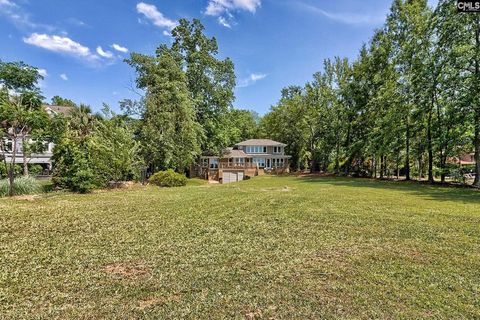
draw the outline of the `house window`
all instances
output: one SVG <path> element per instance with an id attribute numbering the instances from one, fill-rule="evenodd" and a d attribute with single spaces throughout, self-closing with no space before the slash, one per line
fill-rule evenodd
<path id="1" fill-rule="evenodd" d="M 253 163 L 258 164 L 259 167 L 265 167 L 265 159 L 263 158 L 254 158 L 253 161 Z"/>
<path id="2" fill-rule="evenodd" d="M 273 152 L 276 153 L 281 153 L 282 151 L 281 152 L 281 147 L 273 147 Z"/>
<path id="3" fill-rule="evenodd" d="M 5 143 L 5 151 L 8 152 L 13 152 L 13 144 L 12 140 L 6 140 Z"/>
<path id="4" fill-rule="evenodd" d="M 244 164 L 245 160 L 244 158 L 234 158 L 234 162 L 237 164 Z"/>
<path id="5" fill-rule="evenodd" d="M 250 147 L 246 147 L 246 152 L 249 153 L 266 153 L 267 151 L 267 147 L 263 146 L 248 146 Z"/>
<path id="6" fill-rule="evenodd" d="M 283 158 L 280 158 L 276 159 L 272 159 L 272 167 L 276 167 L 275 168 L 279 167 L 283 167 L 284 165 L 284 160 Z"/>
<path id="7" fill-rule="evenodd" d="M 207 167 L 209 164 L 208 158 L 204 158 L 203 160 L 202 158 L 202 166 Z"/>
<path id="8" fill-rule="evenodd" d="M 218 169 L 218 159 L 210 159 L 210 169 Z"/>

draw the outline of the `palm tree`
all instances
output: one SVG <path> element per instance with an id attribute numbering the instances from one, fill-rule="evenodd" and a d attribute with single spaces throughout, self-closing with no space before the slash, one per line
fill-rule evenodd
<path id="1" fill-rule="evenodd" d="M 99 120 L 99 115 L 92 115 L 92 110 L 90 106 L 84 104 L 80 104 L 80 106 L 76 107 L 72 112 L 70 116 L 69 122 L 69 126 L 72 131 L 77 133 L 79 137 L 85 137 L 90 134 L 93 130 L 95 122 Z"/>

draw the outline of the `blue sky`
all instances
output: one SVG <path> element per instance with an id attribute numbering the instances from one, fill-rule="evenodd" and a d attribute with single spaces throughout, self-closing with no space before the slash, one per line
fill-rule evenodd
<path id="1" fill-rule="evenodd" d="M 325 58 L 337 56 L 355 58 L 362 43 L 368 41 L 374 30 L 382 25 L 391 3 L 384 0 L 338 0 L 334 1 L 320 0 L 102 0 L 65 1 L 60 0 L 0 0 L 0 59 L 7 61 L 22 61 L 39 68 L 45 73 L 45 79 L 41 84 L 44 95 L 49 100 L 54 94 L 89 104 L 98 111 L 104 101 L 118 111 L 118 101 L 127 98 L 136 98 L 138 94 L 133 91 L 135 74 L 123 61 L 132 51 L 151 55 L 160 43 L 171 43 L 169 32 L 179 18 L 200 18 L 205 26 L 207 35 L 217 37 L 221 57 L 229 57 L 234 61 L 237 82 L 235 107 L 254 110 L 263 115 L 278 101 L 282 87 L 293 84 L 303 84 L 311 79 L 312 74 L 321 69 Z"/>

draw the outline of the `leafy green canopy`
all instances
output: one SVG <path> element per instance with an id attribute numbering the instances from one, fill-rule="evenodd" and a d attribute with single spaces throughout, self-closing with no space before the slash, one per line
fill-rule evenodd
<path id="1" fill-rule="evenodd" d="M 477 166 L 473 169 L 476 175 L 475 185 L 480 186 L 480 15 L 457 13 L 453 1 L 440 0 L 435 10 L 430 9 L 425 0 L 395 0 L 383 28 L 376 31 L 370 42 L 361 48 L 358 58 L 352 63 L 340 58 L 326 61 L 322 72 L 314 74 L 314 80 L 303 87 L 292 86 L 283 90 L 281 99 L 261 121 L 261 131 L 264 136 L 280 140 L 288 144 L 288 152 L 292 154 L 292 162 L 297 169 L 308 167 L 312 169 L 378 177 L 403 175 L 409 180 L 412 174 L 419 178 L 427 177 L 432 183 L 437 175 L 443 182 L 448 174 L 454 174 L 449 161 L 464 153 L 475 152 Z"/>
<path id="2" fill-rule="evenodd" d="M 88 106 L 80 105 L 67 120 L 66 127 L 54 150 L 53 161 L 53 182 L 56 187 L 82 193 L 86 193 L 98 187 L 105 187 L 111 181 L 116 182 L 136 179 L 141 166 L 139 158 L 139 143 L 134 140 L 134 133 L 132 129 L 124 119 L 111 112 L 107 105 L 104 109 L 104 118 L 93 115 Z"/>
<path id="3" fill-rule="evenodd" d="M 221 60 L 217 58 L 218 48 L 216 39 L 205 36 L 203 26 L 199 20 L 190 21 L 182 19 L 177 27 L 172 30 L 173 44 L 169 47 L 165 45 L 158 46 L 155 56 L 133 53 L 127 61 L 137 72 L 136 86 L 145 91 L 145 97 L 139 102 L 128 100 L 123 101 L 121 105 L 127 114 L 140 116 L 142 122 L 140 133 L 143 153 L 147 163 L 156 171 L 162 169 L 172 168 L 178 171 L 184 170 L 201 152 L 218 153 L 227 146 L 247 138 L 253 138 L 257 133 L 258 121 L 251 112 L 243 110 L 233 110 L 232 105 L 234 98 L 235 77 L 233 62 L 229 59 Z"/>

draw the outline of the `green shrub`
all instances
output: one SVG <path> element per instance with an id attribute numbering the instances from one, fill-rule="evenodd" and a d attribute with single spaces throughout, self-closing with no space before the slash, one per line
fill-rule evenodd
<path id="1" fill-rule="evenodd" d="M 42 191 L 40 184 L 37 180 L 31 177 L 20 177 L 15 179 L 14 184 L 14 191 L 15 195 L 25 195 L 38 193 Z M 9 184 L 7 179 L 3 179 L 5 180 L 0 180 L 0 197 L 8 196 L 9 192 Z"/>
<path id="2" fill-rule="evenodd" d="M 84 169 L 77 171 L 71 179 L 72 185 L 71 190 L 76 192 L 83 193 L 88 193 L 92 191 L 94 189 L 98 187 L 98 186 L 95 182 L 95 176 L 92 170 L 88 169 Z"/>
<path id="3" fill-rule="evenodd" d="M 52 178 L 52 182 L 55 188 L 67 189 L 74 192 L 87 193 L 101 185 L 92 168 L 92 165 L 84 146 L 73 140 L 65 139 L 56 146 L 52 160 L 54 168 Z"/>
<path id="4" fill-rule="evenodd" d="M 170 169 L 166 171 L 161 171 L 156 173 L 150 177 L 149 182 L 152 184 L 162 187 L 179 187 L 184 186 L 186 185 L 188 180 L 185 175 L 180 174 Z"/>
<path id="5" fill-rule="evenodd" d="M 33 176 L 42 174 L 44 170 L 42 166 L 38 164 L 30 164 L 28 165 L 29 169 L 29 174 L 33 175 L 35 175 Z"/>
<path id="6" fill-rule="evenodd" d="M 0 162 L 0 178 L 6 178 L 7 176 L 7 171 L 4 162 L 2 162 L 4 161 Z M 15 176 L 21 176 L 23 172 L 23 169 L 21 165 L 20 164 L 16 164 L 15 166 L 14 173 Z"/>

